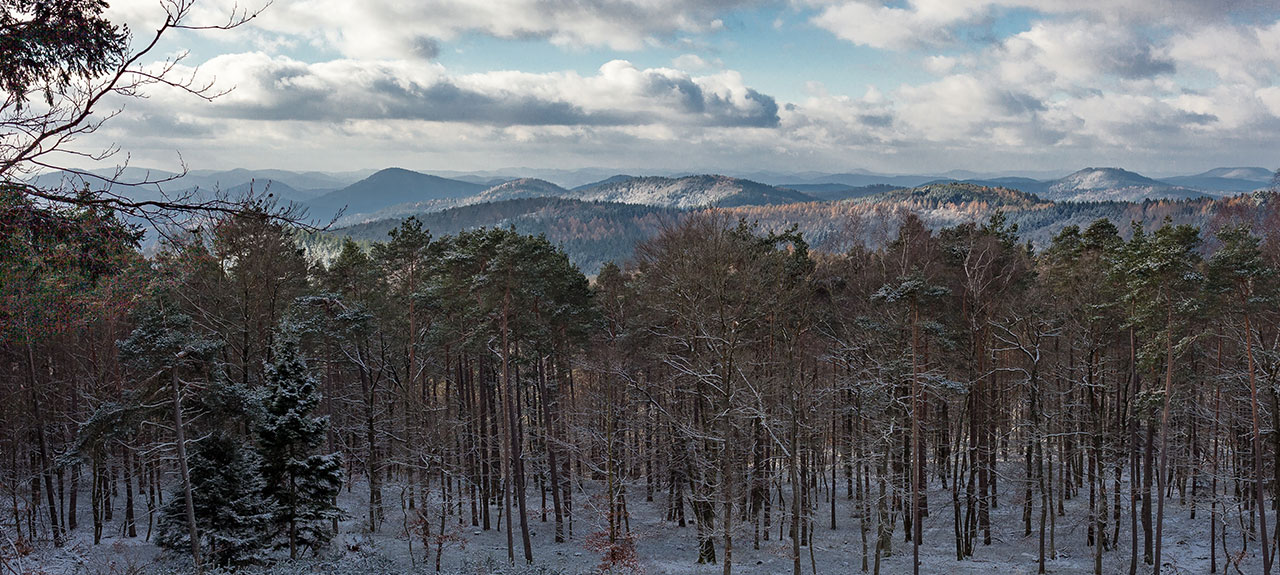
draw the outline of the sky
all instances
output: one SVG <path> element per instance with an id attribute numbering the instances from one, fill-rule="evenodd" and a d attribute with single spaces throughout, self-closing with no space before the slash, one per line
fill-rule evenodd
<path id="1" fill-rule="evenodd" d="M 531 168 L 607 168 L 632 171 L 941 173 L 956 169 L 988 173 L 1068 172 L 1088 166 L 1118 166 L 1152 175 L 1190 174 L 1219 166 L 1278 167 L 1280 160 L 1280 4 L 1272 0 L 552 0 L 274 0 L 248 23 L 234 30 L 173 31 L 162 40 L 149 66 L 181 56 L 173 69 L 227 93 L 209 102 L 172 88 L 150 87 L 143 98 L 111 101 L 124 111 L 79 146 L 118 145 L 131 165 L 173 170 L 181 159 L 192 169 L 266 168 L 337 171 L 399 167 L 425 171 Z M 156 0 L 113 0 L 107 17 L 129 25 L 139 46 L 164 15 Z M 196 0 L 186 23 L 220 24 L 236 6 L 231 0 Z"/>

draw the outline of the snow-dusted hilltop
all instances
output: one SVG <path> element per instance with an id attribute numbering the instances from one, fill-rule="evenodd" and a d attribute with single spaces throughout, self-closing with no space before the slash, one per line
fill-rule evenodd
<path id="1" fill-rule="evenodd" d="M 617 176 L 595 183 L 568 190 L 551 182 L 534 178 L 522 178 L 500 183 L 460 203 L 468 204 L 503 201 L 522 198 L 553 197 L 586 201 L 618 203 L 682 209 L 712 206 L 732 207 L 750 205 L 770 205 L 814 201 L 814 197 L 798 191 L 720 175 L 698 175 L 675 178 Z"/>
<path id="2" fill-rule="evenodd" d="M 521 198 L 542 197 L 564 197 L 571 193 L 562 187 L 542 179 L 532 178 L 520 178 L 496 185 L 482 192 L 474 198 L 471 203 L 501 201 Z"/>
<path id="3" fill-rule="evenodd" d="M 1208 177 L 1234 179 L 1254 181 L 1262 183 L 1268 182 L 1273 176 L 1272 171 L 1258 167 L 1224 167 L 1220 168 L 1215 168 L 1198 175 L 1200 177 Z"/>
<path id="4" fill-rule="evenodd" d="M 1229 194 L 1253 191 L 1266 188 L 1272 180 L 1273 172 L 1264 168 L 1256 167 L 1224 167 L 1212 169 L 1195 175 L 1165 178 L 1164 181 L 1176 185 L 1197 189 L 1215 191 Z"/>
<path id="5" fill-rule="evenodd" d="M 1047 189 L 1046 198 L 1055 201 L 1141 201 L 1145 199 L 1176 199 L 1200 197 L 1210 195 L 1202 191 L 1172 185 L 1143 176 L 1139 174 L 1118 168 L 1090 168 L 1080 170 L 1052 183 Z"/>
<path id="6" fill-rule="evenodd" d="M 640 177 L 604 183 L 575 191 L 571 197 L 588 201 L 601 201 L 680 208 L 690 208 L 706 206 L 719 206 L 770 205 L 814 201 L 814 198 L 798 191 L 766 185 L 753 181 L 718 175 L 697 175 L 677 178 L 659 177 Z"/>

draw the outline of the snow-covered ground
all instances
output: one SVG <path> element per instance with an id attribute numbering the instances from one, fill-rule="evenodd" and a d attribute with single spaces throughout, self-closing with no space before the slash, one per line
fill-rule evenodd
<path id="1" fill-rule="evenodd" d="M 566 543 L 553 543 L 554 523 L 541 521 L 540 498 L 533 492 L 529 498 L 534 564 L 524 566 L 518 528 L 515 533 L 517 565 L 508 564 L 505 529 L 485 531 L 450 520 L 449 527 L 460 539 L 444 546 L 443 572 L 481 575 L 505 573 L 572 574 L 596 572 L 602 555 L 588 547 L 588 534 L 603 530 L 602 513 L 593 507 L 587 493 L 575 494 L 576 511 L 574 536 Z M 328 573 L 346 575 L 406 573 L 434 573 L 435 548 L 426 559 L 419 539 L 412 542 L 412 560 L 397 488 L 389 486 L 384 493 L 387 520 L 376 535 L 363 532 L 366 495 L 358 486 L 350 492 L 343 491 L 340 502 L 350 517 L 341 523 L 341 533 L 327 553 L 293 562 L 285 560 L 268 569 L 249 570 L 277 574 Z M 929 493 L 933 515 L 925 520 L 921 573 L 957 575 L 969 573 L 1036 574 L 1038 537 L 1023 537 L 1022 507 L 1015 481 L 1005 480 L 999 508 L 992 511 L 992 546 L 978 545 L 973 558 L 956 562 L 949 492 L 936 488 Z M 140 537 L 133 539 L 121 536 L 122 513 L 117 512 L 100 545 L 91 545 L 91 526 L 82 523 L 70 543 L 59 550 L 42 543 L 34 553 L 16 557 L 6 532 L 0 574 L 97 574 L 189 573 L 190 564 L 181 558 L 167 556 L 145 540 L 146 510 L 140 509 Z M 723 565 L 697 565 L 696 526 L 679 527 L 662 519 L 663 495 L 646 504 L 642 486 L 632 492 L 630 524 L 643 574 L 722 574 Z M 1209 573 L 1209 531 L 1207 502 L 1202 502 L 1194 521 L 1176 493 L 1166 501 L 1164 573 Z M 830 507 L 823 503 L 817 511 L 813 564 L 819 574 L 857 573 L 861 567 L 862 543 L 854 503 L 837 498 L 837 529 L 829 529 Z M 1055 543 L 1058 556 L 1046 562 L 1049 574 L 1093 573 L 1093 549 L 1085 545 L 1087 493 L 1067 502 L 1067 515 L 1057 518 Z M 734 574 L 789 574 L 793 570 L 789 539 L 778 540 L 777 513 L 771 538 L 754 551 L 749 526 L 743 525 L 735 535 Z M 1129 563 L 1129 518 L 1127 508 L 1122 514 L 1119 546 L 1103 553 L 1103 573 L 1127 575 Z M 904 542 L 900 524 L 893 538 L 893 555 L 882 558 L 881 573 L 888 575 L 911 573 L 911 546 Z M 1242 553 L 1241 520 L 1232 504 L 1227 520 L 1227 545 L 1231 554 Z M 1262 573 L 1256 542 L 1251 540 L 1239 566 L 1239 574 Z M 813 573 L 808 548 L 802 548 L 803 574 Z M 1219 572 L 1223 572 L 1222 539 L 1217 540 Z M 1142 563 L 1140 549 L 1138 573 L 1151 573 L 1151 567 Z M 1032 525 L 1039 526 L 1039 494 Z M 583 486 L 589 494 L 600 487 L 589 482 Z M 717 538 L 717 555 L 724 557 Z M 873 546 L 874 530 L 867 535 Z"/>

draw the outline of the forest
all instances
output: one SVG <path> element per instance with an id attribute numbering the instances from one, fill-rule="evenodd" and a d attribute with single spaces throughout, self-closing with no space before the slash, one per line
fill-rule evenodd
<path id="1" fill-rule="evenodd" d="M 776 99 L 745 85 L 727 92 L 687 73 L 676 92 L 701 94 L 691 107 L 652 97 L 673 92 L 670 72 L 611 59 L 589 82 L 609 81 L 609 69 L 649 80 L 611 86 L 641 109 L 586 107 L 577 86 L 533 90 L 506 82 L 562 81 L 577 74 L 506 71 L 492 76 L 496 98 L 447 80 L 431 33 L 411 38 L 431 85 L 400 86 L 406 61 L 359 70 L 345 53 L 339 82 L 287 72 L 214 108 L 172 104 L 168 92 L 203 106 L 235 88 L 197 72 L 214 41 L 193 52 L 167 41 L 250 28 L 271 2 L 197 7 L 195 0 L 160 1 L 156 21 L 126 25 L 104 0 L 0 0 L 0 508 L 0 574 L 343 573 L 723 573 L 1271 573 L 1280 541 L 1280 208 L 1275 189 L 1230 197 L 1134 202 L 1053 202 L 1012 190 L 956 182 L 874 191 L 846 201 L 814 202 L 790 190 L 750 183 L 757 196 L 781 193 L 794 204 L 719 208 L 679 201 L 667 207 L 527 197 L 332 230 L 262 193 L 177 187 L 190 168 L 178 153 L 174 172 L 130 171 L 130 147 L 189 145 L 201 166 L 227 161 L 203 127 L 253 120 L 233 141 L 258 163 L 348 163 L 402 150 L 346 145 L 360 120 L 381 124 L 378 134 L 415 133 L 407 120 L 437 121 L 472 142 L 533 144 L 523 148 L 475 148 L 482 157 L 525 158 L 540 141 L 468 128 L 675 129 L 660 145 L 677 154 L 716 144 L 711 132 L 785 128 Z M 332 130 L 271 134 L 264 121 L 302 122 L 333 91 Z M 672 158 L 582 137 L 581 157 Z M 410 10 L 366 8 L 398 18 L 382 35 L 466 10 L 427 3 L 429 18 L 402 19 Z M 451 164 L 454 138 L 427 147 L 379 137 L 419 153 L 414 162 Z M 1160 131 L 1149 131 L 1208 155 L 1214 132 Z M 932 161 L 893 135 L 878 144 L 916 164 Z M 251 43 L 260 51 L 301 41 L 263 28 Z M 528 42 L 561 34 L 516 27 L 520 51 L 546 58 Z M 445 98 L 390 104 L 366 93 L 395 86 L 394 93 Z M 738 165 L 780 155 L 773 135 L 765 152 L 733 157 Z M 1257 157 L 1255 139 L 1212 157 Z M 1125 136 L 1124 147 L 1087 150 L 1098 158 L 1145 147 Z M 887 129 L 892 122 L 831 127 L 834 134 Z M 630 25 L 651 7 L 612 6 Z M 40 184 L 40 175 L 79 175 L 78 183 Z M 316 29 L 312 50 L 346 34 Z M 590 3 L 569 3 L 568 19 L 582 20 Z M 285 155 L 264 154 L 258 139 L 288 147 Z M 1184 121 L 1200 128 L 1218 115 L 1198 112 Z M 659 7 L 688 29 L 690 12 Z M 928 135 L 948 132 L 946 119 L 928 121 Z M 1174 99 L 1204 87 L 1199 80 L 1169 93 Z M 301 28 L 326 10 L 307 4 Z M 841 166 L 858 148 L 831 148 Z M 789 120 L 808 106 L 782 102 Z M 1096 92 L 1083 83 L 1061 96 Z M 1248 98 L 1268 95 L 1269 77 Z"/>
<path id="2" fill-rule="evenodd" d="M 760 224 L 761 229 L 780 232 L 794 225 L 815 251 L 843 252 L 858 244 L 876 250 L 891 241 L 904 218 L 913 213 L 934 230 L 971 221 L 984 221 L 1001 210 L 1010 224 L 1017 224 L 1020 238 L 1041 247 L 1048 244 L 1064 227 L 1074 225 L 1084 228 L 1097 219 L 1107 218 L 1121 226 L 1121 236 L 1129 237 L 1128 222 L 1137 221 L 1148 227 L 1159 227 L 1167 217 L 1174 223 L 1206 227 L 1220 212 L 1258 214 L 1270 209 L 1271 194 L 1133 202 L 1054 202 L 1016 190 L 953 181 L 912 188 L 887 188 L 876 194 L 845 200 L 810 201 L 769 205 L 713 206 L 717 210 Z M 477 227 L 513 227 L 522 234 L 543 235 L 563 249 L 574 264 L 592 277 L 609 261 L 622 262 L 630 258 L 637 244 L 656 236 L 664 224 L 704 211 L 710 206 L 686 209 L 607 202 L 593 202 L 551 197 L 532 197 L 480 203 L 436 211 L 423 210 L 413 216 L 439 236 Z M 401 224 L 405 217 L 390 217 L 306 235 L 301 241 L 318 257 L 327 258 L 339 253 L 344 238 L 351 238 L 367 248 L 370 242 L 385 240 L 387 232 Z"/>
<path id="3" fill-rule="evenodd" d="M 370 546 L 396 550 L 385 572 L 472 570 L 467 542 L 492 534 L 499 573 L 534 565 L 572 572 L 891 572 L 990 569 L 994 548 L 1011 543 L 1025 551 L 1011 565 L 1021 573 L 1270 572 L 1277 548 L 1280 454 L 1279 212 L 1260 196 L 1247 209 L 1221 210 L 1204 226 L 1097 221 L 1067 226 L 1037 250 L 1002 213 L 936 230 L 908 214 L 883 246 L 813 251 L 797 228 L 769 231 L 731 211 L 705 210 L 665 224 L 624 262 L 606 264 L 591 280 L 551 241 L 505 228 L 475 228 L 437 237 L 412 217 L 366 249 L 349 239 L 332 258 L 310 258 L 295 227 L 265 200 L 167 235 L 158 253 L 142 255 L 138 230 L 104 207 L 45 207 L 8 188 L 0 199 L 0 406 L 1 572 L 93 568 L 52 562 L 60 549 L 155 544 L 155 563 L 176 572 L 261 569 L 322 558 L 340 562 Z M 654 530 L 687 535 L 689 546 L 645 546 Z M 568 548 L 591 555 L 573 565 L 551 563 Z"/>

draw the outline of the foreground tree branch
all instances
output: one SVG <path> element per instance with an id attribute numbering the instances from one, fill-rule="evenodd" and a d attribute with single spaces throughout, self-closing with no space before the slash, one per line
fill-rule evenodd
<path id="1" fill-rule="evenodd" d="M 180 67 L 186 53 L 147 63 L 163 39 L 177 30 L 233 30 L 256 18 L 271 2 L 256 9 L 232 8 L 225 21 L 206 23 L 190 21 L 195 0 L 164 0 L 161 5 L 166 17 L 139 47 L 130 49 L 133 37 L 129 27 L 108 21 L 102 14 L 107 5 L 103 0 L 0 0 L 0 89 L 5 93 L 0 113 L 0 182 L 41 204 L 109 209 L 148 223 L 158 230 L 188 221 L 193 217 L 236 214 L 270 196 L 266 190 L 254 191 L 243 197 L 232 197 L 217 190 L 175 192 L 165 188 L 188 173 L 188 166 L 179 154 L 180 169 L 175 174 L 127 176 L 128 156 L 107 175 L 79 168 L 70 164 L 107 162 L 122 151 L 116 143 L 97 150 L 79 148 L 78 142 L 123 112 L 123 107 L 103 110 L 110 98 L 142 99 L 153 86 L 178 90 L 207 102 L 227 94 L 232 88 L 216 85 L 215 79 L 201 79 L 198 67 L 186 71 Z M 271 204 L 270 216 L 312 230 L 328 227 L 310 222 L 303 211 L 290 206 Z M 56 188 L 30 183 L 32 175 L 59 171 L 70 177 Z M 155 191 L 159 198 L 140 198 L 118 189 Z"/>

